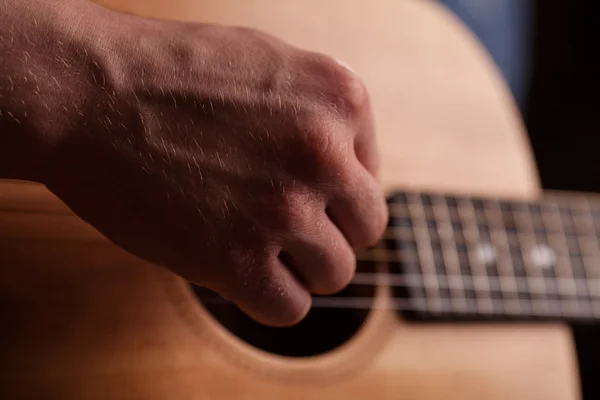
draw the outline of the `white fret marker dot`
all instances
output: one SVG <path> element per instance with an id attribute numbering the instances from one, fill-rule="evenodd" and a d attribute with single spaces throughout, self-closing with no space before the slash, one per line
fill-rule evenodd
<path id="1" fill-rule="evenodd" d="M 555 262 L 555 254 L 552 249 L 545 245 L 538 245 L 533 248 L 530 255 L 533 263 L 538 267 L 543 269 L 547 269 L 552 267 Z"/>
<path id="2" fill-rule="evenodd" d="M 489 243 L 485 243 L 477 246 L 476 254 L 478 258 L 482 263 L 487 264 L 491 264 L 495 261 L 496 257 L 496 252 L 493 246 Z"/>

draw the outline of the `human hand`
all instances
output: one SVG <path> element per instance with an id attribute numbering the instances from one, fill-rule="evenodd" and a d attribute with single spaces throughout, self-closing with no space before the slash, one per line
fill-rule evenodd
<path id="1" fill-rule="evenodd" d="M 93 5 L 89 8 L 100 15 L 92 31 L 99 39 L 87 42 L 82 57 L 91 69 L 85 106 L 78 109 L 77 129 L 73 129 L 54 147 L 44 183 L 80 216 L 121 247 L 149 261 L 167 267 L 188 280 L 213 290 L 230 300 L 256 320 L 269 325 L 291 325 L 302 319 L 310 307 L 310 293 L 329 294 L 340 290 L 350 282 L 355 267 L 354 248 L 372 244 L 381 236 L 387 221 L 386 203 L 375 177 L 379 162 L 368 92 L 353 72 L 326 56 L 294 48 L 273 37 L 254 30 L 189 23 L 153 20 L 118 14 Z"/>

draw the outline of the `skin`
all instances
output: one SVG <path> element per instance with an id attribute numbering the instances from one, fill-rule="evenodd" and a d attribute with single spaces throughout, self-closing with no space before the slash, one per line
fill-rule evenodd
<path id="1" fill-rule="evenodd" d="M 189 280 L 213 290 L 233 302 L 254 319 L 268 325 L 293 325 L 308 313 L 311 293 L 331 294 L 347 286 L 355 269 L 354 249 L 375 243 L 384 231 L 388 216 L 385 200 L 376 179 L 378 160 L 369 96 L 363 84 L 351 70 L 327 56 L 295 48 L 272 36 L 250 29 L 149 19 L 117 13 L 85 0 L 0 0 L 0 177 L 42 182 L 75 212 L 119 246 L 144 259 L 167 268 Z"/>

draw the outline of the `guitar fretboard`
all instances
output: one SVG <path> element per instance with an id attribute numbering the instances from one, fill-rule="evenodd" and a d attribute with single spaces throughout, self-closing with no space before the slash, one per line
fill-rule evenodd
<path id="1" fill-rule="evenodd" d="M 389 229 L 377 252 L 377 259 L 386 261 L 395 291 L 399 297 L 406 297 L 412 310 L 421 316 L 437 318 L 450 317 L 479 318 L 483 317 L 574 320 L 600 319 L 600 207 L 583 197 L 571 198 L 546 198 L 537 202 L 525 202 L 404 192 L 389 197 L 390 215 Z"/>

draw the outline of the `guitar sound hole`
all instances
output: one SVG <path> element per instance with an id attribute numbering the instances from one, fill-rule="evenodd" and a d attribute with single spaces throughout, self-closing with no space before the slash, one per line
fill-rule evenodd
<path id="1" fill-rule="evenodd" d="M 225 301 L 215 302 L 214 299 L 221 299 L 215 293 L 207 289 L 192 285 L 194 293 L 198 299 L 213 317 L 225 328 L 231 333 L 252 346 L 267 352 L 288 357 L 309 357 L 329 352 L 342 345 L 354 336 L 364 323 L 369 313 L 368 305 L 372 301 L 375 291 L 374 286 L 359 286 L 351 285 L 337 294 L 330 296 L 314 296 L 315 299 L 334 299 L 341 300 L 349 298 L 360 298 L 368 304 L 359 308 L 313 307 L 304 320 L 292 327 L 268 327 L 258 323 L 247 316 L 234 305 Z"/>

